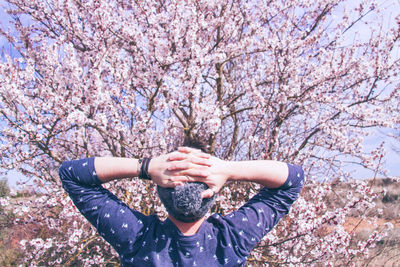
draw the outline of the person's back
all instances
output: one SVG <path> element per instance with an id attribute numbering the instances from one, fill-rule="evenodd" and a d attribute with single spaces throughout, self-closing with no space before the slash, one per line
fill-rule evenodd
<path id="1" fill-rule="evenodd" d="M 136 159 L 112 158 L 94 158 L 65 162 L 60 169 L 60 175 L 64 187 L 82 214 L 95 226 L 102 237 L 114 247 L 119 254 L 123 266 L 198 266 L 202 265 L 215 266 L 243 266 L 251 251 L 261 239 L 289 210 L 292 203 L 296 200 L 303 185 L 304 176 L 301 167 L 274 161 L 255 161 L 229 162 L 208 156 L 190 148 L 181 148 L 180 151 L 152 159 L 150 166 L 147 161 L 148 170 Z M 139 212 L 131 209 L 99 184 L 124 177 L 138 176 L 145 173 L 158 185 L 159 196 L 169 212 L 169 217 L 163 222 L 156 215 L 146 216 Z M 260 192 L 239 209 L 225 216 L 214 214 L 205 220 L 205 214 L 211 206 L 216 196 L 215 195 L 227 181 L 239 181 L 237 180 L 256 182 L 265 186 Z"/>

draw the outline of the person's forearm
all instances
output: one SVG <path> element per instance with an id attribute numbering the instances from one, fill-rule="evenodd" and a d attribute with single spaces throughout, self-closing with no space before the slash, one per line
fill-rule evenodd
<path id="1" fill-rule="evenodd" d="M 265 160 L 259 160 L 255 161 L 234 161 L 228 162 L 228 181 L 242 181 L 253 182 L 258 183 L 268 188 L 278 188 L 284 184 L 288 177 L 288 167 L 286 163 L 277 161 Z"/>
<path id="2" fill-rule="evenodd" d="M 104 183 L 115 179 L 119 179 L 131 177 L 138 177 L 138 160 L 130 158 L 106 157 L 95 157 L 95 168 L 98 178 Z"/>

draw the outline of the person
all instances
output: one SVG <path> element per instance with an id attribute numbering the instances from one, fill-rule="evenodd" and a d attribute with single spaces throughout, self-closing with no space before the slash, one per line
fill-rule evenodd
<path id="1" fill-rule="evenodd" d="M 99 234 L 116 249 L 124 266 L 244 266 L 251 251 L 282 217 L 289 212 L 290 207 L 297 198 L 304 183 L 304 174 L 301 166 L 270 160 L 236 161 L 225 161 L 205 153 L 193 146 L 181 147 L 176 151 L 150 159 L 143 160 L 128 158 L 104 157 L 89 158 L 64 162 L 59 171 L 63 186 L 76 206 L 89 222 L 97 228 Z M 168 211 L 168 217 L 163 221 L 155 215 L 147 216 L 129 207 L 101 185 L 111 180 L 137 176 L 152 180 L 157 186 L 158 195 Z M 216 195 L 225 184 L 231 181 L 241 181 L 258 183 L 264 187 L 240 209 L 224 216 L 215 213 L 206 219 L 206 214 L 214 202 Z"/>

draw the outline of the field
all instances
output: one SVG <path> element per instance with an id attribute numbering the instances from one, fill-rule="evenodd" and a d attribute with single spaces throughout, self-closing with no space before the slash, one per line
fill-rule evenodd
<path id="1" fill-rule="evenodd" d="M 351 240 L 354 245 L 361 241 L 366 241 L 372 232 L 376 230 L 381 230 L 385 225 L 390 224 L 394 227 L 387 232 L 387 236 L 374 247 L 370 251 L 368 255 L 361 259 L 352 259 L 356 266 L 400 266 L 400 183 L 390 179 L 377 179 L 372 182 L 372 188 L 376 193 L 386 189 L 386 194 L 380 194 L 375 201 L 376 206 L 365 213 L 357 212 L 351 214 L 346 220 L 344 227 L 347 232 L 355 232 L 355 239 Z M 344 206 L 343 197 L 350 189 L 349 185 L 344 183 L 336 183 L 333 188 L 334 190 L 330 195 L 327 201 L 332 206 Z M 375 216 L 377 217 L 376 221 L 370 219 Z"/>

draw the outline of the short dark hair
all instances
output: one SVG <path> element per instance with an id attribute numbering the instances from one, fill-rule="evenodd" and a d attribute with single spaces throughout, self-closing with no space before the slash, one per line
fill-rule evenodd
<path id="1" fill-rule="evenodd" d="M 174 188 L 165 188 L 158 186 L 157 187 L 158 196 L 164 205 L 170 215 L 176 219 L 183 222 L 194 222 L 199 220 L 204 217 L 213 205 L 216 198 L 216 193 L 210 198 L 202 198 L 201 193 L 209 188 L 205 183 L 197 182 L 188 182 L 182 186 L 178 186 Z"/>
<path id="2" fill-rule="evenodd" d="M 202 199 L 201 193 L 209 188 L 205 183 L 199 182 L 188 182 L 182 186 L 178 186 L 174 188 L 165 188 L 157 185 L 157 190 L 159 198 L 166 208 L 169 214 L 176 219 L 183 222 L 193 222 L 198 220 L 205 216 L 206 214 L 211 208 L 216 198 L 216 193 L 210 198 L 206 198 Z M 185 136 L 182 146 L 184 146 L 199 149 L 203 152 L 207 153 L 208 151 L 206 143 L 196 136 L 194 137 Z"/>
<path id="3" fill-rule="evenodd" d="M 207 142 L 205 142 L 197 136 L 193 137 L 185 136 L 184 140 L 182 145 L 187 147 L 196 148 L 194 149 L 199 149 L 203 152 L 208 153 L 208 147 L 206 143 Z"/>

